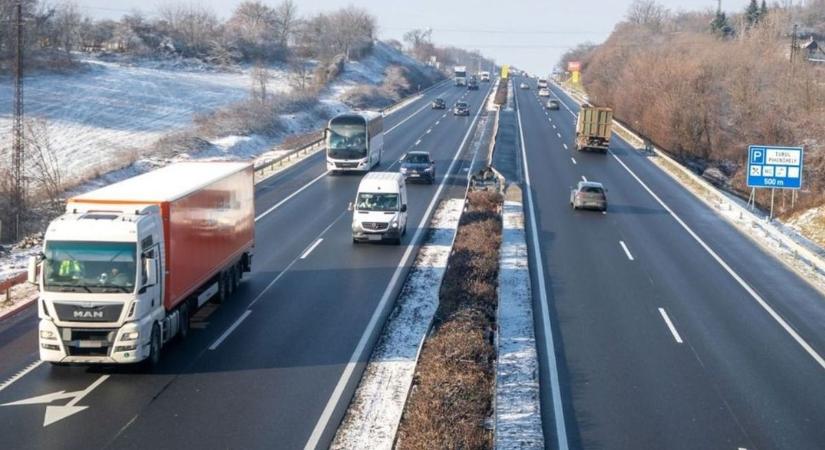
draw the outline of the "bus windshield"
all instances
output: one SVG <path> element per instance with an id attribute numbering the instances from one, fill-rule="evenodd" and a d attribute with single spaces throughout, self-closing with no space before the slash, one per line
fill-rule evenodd
<path id="1" fill-rule="evenodd" d="M 136 244 L 127 242 L 97 242 L 51 241 L 46 244 L 44 253 L 46 257 L 44 264 L 44 287 L 46 291 L 99 293 L 134 292 L 137 269 L 136 260 Z"/>
<path id="2" fill-rule="evenodd" d="M 335 159 L 361 159 L 367 157 L 367 146 L 368 140 L 366 124 L 362 118 L 358 117 L 340 117 L 335 119 L 330 123 L 327 143 L 328 153 L 328 157 Z"/>

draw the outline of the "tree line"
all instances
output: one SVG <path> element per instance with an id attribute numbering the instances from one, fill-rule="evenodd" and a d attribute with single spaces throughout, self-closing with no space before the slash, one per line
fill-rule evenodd
<path id="1" fill-rule="evenodd" d="M 715 181 L 746 196 L 746 157 L 748 144 L 785 145 L 806 146 L 805 189 L 796 201 L 779 202 L 779 210 L 784 213 L 825 203 L 825 83 L 825 65 L 812 63 L 791 50 L 793 24 L 814 38 L 825 34 L 825 0 L 811 0 L 796 6 L 755 7 L 754 1 L 741 13 L 725 17 L 726 32 L 720 32 L 718 25 L 719 11 L 673 13 L 654 1 L 637 0 L 631 7 L 625 20 L 617 26 L 605 42 L 599 45 L 583 45 L 570 50 L 561 61 L 561 69 L 571 60 L 583 61 L 582 82 L 591 100 L 596 104 L 613 107 L 617 117 L 702 174 L 721 174 Z M 769 193 L 759 193 L 758 201 L 769 203 Z"/>
<path id="2" fill-rule="evenodd" d="M 97 20 L 84 13 L 74 2 L 54 3 L 41 0 L 22 0 L 25 32 L 24 45 L 29 64 L 52 68 L 71 63 L 72 52 L 80 51 L 117 53 L 141 57 L 174 56 L 194 58 L 217 64 L 260 61 L 269 63 L 286 61 L 292 56 L 327 60 L 341 53 L 348 58 L 358 58 L 371 50 L 377 28 L 376 19 L 364 9 L 354 6 L 303 17 L 299 13 L 296 1 L 284 0 L 273 7 L 259 0 L 247 0 L 238 5 L 229 19 L 222 21 L 210 8 L 194 3 L 164 3 L 150 16 L 138 11 L 124 15 L 120 20 Z M 8 71 L 15 51 L 14 28 L 16 0 L 0 0 L 0 70 Z"/>

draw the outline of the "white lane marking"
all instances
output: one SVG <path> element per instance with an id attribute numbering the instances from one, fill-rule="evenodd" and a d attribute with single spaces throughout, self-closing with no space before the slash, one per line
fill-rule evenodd
<path id="1" fill-rule="evenodd" d="M 306 259 L 309 254 L 319 245 L 320 245 L 323 240 L 323 238 L 318 238 L 313 244 L 313 245 L 308 248 L 300 257 L 300 259 Z"/>
<path id="2" fill-rule="evenodd" d="M 355 368 L 362 359 L 362 355 L 370 338 L 379 325 L 379 319 L 389 303 L 393 288 L 399 280 L 404 268 L 411 256 L 416 243 L 420 241 L 426 228 L 427 222 L 440 197 L 466 143 L 473 131 L 482 110 L 480 106 L 454 156 L 439 186 L 419 224 L 410 244 L 407 248 L 368 323 L 355 349 L 350 357 L 338 382 L 314 428 L 312 433 L 304 447 L 305 450 L 314 450 L 317 446 L 342 395 L 353 374 Z M 487 95 L 492 91 L 488 88 Z"/>
<path id="3" fill-rule="evenodd" d="M 566 150 L 569 150 L 569 148 L 567 144 L 565 142 L 563 145 Z"/>
<path id="4" fill-rule="evenodd" d="M 532 265 L 535 267 L 538 281 L 541 316 L 545 337 L 543 342 L 548 366 L 550 373 L 550 380 L 557 445 L 558 450 L 569 450 L 569 445 L 564 416 L 558 368 L 556 359 L 553 332 L 549 318 L 549 308 L 543 264 L 540 251 L 535 210 L 532 194 L 532 188 L 524 137 L 522 120 L 518 103 L 518 96 L 514 96 L 518 120 L 523 164 L 529 214 L 530 218 L 530 228 L 533 251 Z"/>
<path id="5" fill-rule="evenodd" d="M 561 134 L 560 133 L 556 133 L 558 138 L 562 138 Z"/>
<path id="6" fill-rule="evenodd" d="M 444 118 L 448 115 L 445 113 L 440 117 Z"/>
<path id="7" fill-rule="evenodd" d="M 679 224 L 709 255 L 749 294 L 823 369 L 825 369 L 825 359 L 806 341 L 734 270 L 679 217 L 667 204 L 663 201 L 618 157 L 611 151 L 610 153 L 622 166 Z"/>
<path id="8" fill-rule="evenodd" d="M 427 130 L 426 133 L 426 134 L 430 134 L 432 132 L 432 128 L 431 128 Z"/>
<path id="9" fill-rule="evenodd" d="M 414 145 L 417 146 L 421 143 L 421 139 L 418 139 L 415 143 Z"/>
<path id="10" fill-rule="evenodd" d="M 574 165 L 577 164 L 577 160 L 576 162 L 575 158 L 571 157 L 571 160 Z"/>
<path id="11" fill-rule="evenodd" d="M 437 120 L 435 123 L 436 126 L 440 124 L 440 120 Z"/>
<path id="12" fill-rule="evenodd" d="M 327 175 L 328 175 L 329 171 L 325 171 L 317 177 L 306 184 L 261 214 L 255 218 L 255 222 L 257 222 L 271 213 L 277 209 L 285 203 L 293 198 L 308 188 Z"/>
<path id="13" fill-rule="evenodd" d="M 5 389 L 44 363 L 42 360 L 36 360 L 13 376 L 0 385 L 0 391 Z"/>
<path id="14" fill-rule="evenodd" d="M 102 375 L 84 390 L 71 392 L 59 391 L 4 404 L 1 406 L 13 406 L 43 404 L 48 404 L 54 401 L 72 398 L 66 405 L 58 406 L 47 406 L 44 417 L 43 428 L 52 424 L 89 408 L 88 406 L 76 406 L 79 402 L 101 384 L 109 378 L 109 375 Z"/>
<path id="15" fill-rule="evenodd" d="M 274 286 L 292 267 L 295 264 L 301 259 L 299 257 L 294 259 L 259 293 L 247 307 L 247 308 L 251 308 L 261 299 L 262 299 L 266 292 Z M 341 214 L 332 221 L 317 237 L 324 236 L 329 229 L 349 211 L 344 210 Z"/>
<path id="16" fill-rule="evenodd" d="M 587 182 L 588 181 L 586 177 L 585 176 L 581 176 L 581 179 L 585 182 Z"/>
<path id="17" fill-rule="evenodd" d="M 634 261 L 634 258 L 628 248 L 624 242 L 620 240 L 619 242 L 627 257 L 630 261 Z"/>
<path id="18" fill-rule="evenodd" d="M 552 124 L 552 128 L 555 129 L 557 129 L 557 126 L 554 124 Z"/>
<path id="19" fill-rule="evenodd" d="M 677 343 L 682 344 L 683 340 L 673 324 L 667 313 L 664 309 L 660 307 L 658 309 L 662 317 Z"/>
<path id="20" fill-rule="evenodd" d="M 384 132 L 385 135 L 390 133 L 400 126 L 406 122 L 411 119 L 420 112 L 426 108 L 429 107 L 429 104 L 425 104 L 420 108 L 398 123 L 389 129 Z"/>
<path id="21" fill-rule="evenodd" d="M 220 336 L 209 348 L 209 350 L 215 350 L 246 318 L 253 312 L 249 309 L 247 309 L 242 316 L 241 316 Z"/>

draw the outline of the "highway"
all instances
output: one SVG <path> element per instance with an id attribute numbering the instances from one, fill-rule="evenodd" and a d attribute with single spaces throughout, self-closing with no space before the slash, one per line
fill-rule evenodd
<path id="1" fill-rule="evenodd" d="M 825 301 L 823 295 L 735 229 L 630 146 L 614 136 L 609 154 L 576 152 L 574 144 L 576 103 L 554 86 L 551 91 L 564 103 L 560 111 L 546 111 L 532 81 L 530 90 L 515 90 L 525 173 L 529 177 L 533 226 L 528 226 L 528 242 L 539 244 L 530 248 L 534 299 L 544 316 L 535 318 L 540 342 L 548 343 L 551 330 L 555 348 L 540 347 L 543 418 L 547 442 L 572 448 L 637 449 L 822 449 L 825 444 Z M 582 179 L 602 182 L 608 190 L 608 213 L 572 210 L 569 204 L 569 189 Z M 558 394 L 553 389 L 553 361 L 557 364 Z M 558 429 L 567 434 L 559 440 Z"/>
<path id="2" fill-rule="evenodd" d="M 467 172 L 475 156 L 469 151 L 468 136 L 490 85 L 485 82 L 477 92 L 445 83 L 385 118 L 385 149 L 379 170 L 398 170 L 397 160 L 409 149 L 429 150 L 436 160 L 438 177 L 436 185 L 409 185 L 409 229 L 402 245 L 352 245 L 348 203 L 353 200 L 360 176 L 326 174 L 324 154 L 317 154 L 256 186 L 256 245 L 253 269 L 233 298 L 221 306 L 207 305 L 195 316 L 190 338 L 166 346 L 159 369 L 146 375 L 123 367 L 55 367 L 37 363 L 36 307 L 0 323 L 0 440 L 6 449 L 169 448 L 326 448 L 349 402 L 369 353 L 414 255 L 428 216 L 441 198 L 464 195 Z M 471 117 L 453 117 L 449 110 L 430 110 L 429 101 L 441 95 L 450 107 L 461 97 L 471 104 Z"/>

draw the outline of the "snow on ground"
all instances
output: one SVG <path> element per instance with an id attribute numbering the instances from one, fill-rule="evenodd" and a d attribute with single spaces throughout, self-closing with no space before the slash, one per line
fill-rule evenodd
<path id="1" fill-rule="evenodd" d="M 496 370 L 495 433 L 495 449 L 539 449 L 544 447 L 540 405 L 539 369 L 534 328 L 527 245 L 525 235 L 523 206 L 521 202 L 505 201 L 503 211 L 503 227 L 500 260 L 498 318 L 498 357 Z"/>
<path id="2" fill-rule="evenodd" d="M 430 226 L 431 230 L 420 250 L 400 295 L 362 377 L 358 388 L 332 445 L 331 449 L 391 449 L 413 378 L 420 349 L 438 305 L 440 287 L 464 204 L 463 199 L 450 199 L 441 204 L 435 214 Z"/>

